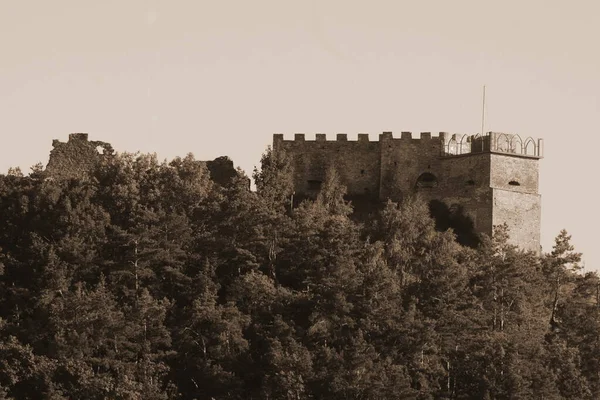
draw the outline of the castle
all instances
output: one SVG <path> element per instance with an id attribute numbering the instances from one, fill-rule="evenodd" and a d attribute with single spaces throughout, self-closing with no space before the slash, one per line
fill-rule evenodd
<path id="1" fill-rule="evenodd" d="M 315 140 L 306 140 L 304 134 L 295 134 L 294 140 L 285 140 L 283 134 L 273 135 L 273 151 L 286 151 L 291 158 L 294 169 L 294 192 L 300 197 L 314 197 L 319 191 L 327 170 L 331 165 L 336 169 L 350 197 L 380 201 L 388 199 L 398 201 L 408 195 L 417 194 L 430 203 L 437 202 L 452 210 L 458 208 L 464 212 L 477 232 L 491 234 L 494 225 L 507 224 L 510 230 L 511 242 L 524 250 L 540 251 L 540 227 L 541 197 L 539 193 L 539 161 L 542 157 L 543 143 L 541 139 L 522 139 L 519 135 L 491 132 L 481 135 L 453 135 L 443 132 L 437 137 L 428 132 L 422 133 L 420 138 L 413 138 L 411 132 L 402 132 L 401 138 L 394 138 L 391 132 L 383 132 L 377 141 L 370 141 L 368 134 L 359 134 L 357 141 L 349 141 L 346 134 L 338 134 L 335 141 L 328 141 L 325 134 L 317 134 Z M 46 171 L 53 178 L 85 178 L 103 157 L 111 157 L 114 152 L 110 143 L 88 140 L 88 133 L 71 133 L 66 144 L 55 139 Z M 204 162 L 213 181 L 225 186 L 237 173 L 227 156 Z"/>
<path id="2" fill-rule="evenodd" d="M 408 195 L 417 194 L 429 202 L 435 201 L 442 202 L 451 209 L 460 207 L 471 220 L 476 231 L 490 235 L 494 225 L 507 224 L 510 230 L 511 242 L 525 250 L 540 251 L 540 229 L 541 197 L 538 192 L 539 172 L 538 161 L 542 158 L 543 146 L 542 139 L 522 138 L 518 135 L 493 132 L 474 135 L 460 135 L 441 132 L 439 136 L 433 136 L 427 132 L 421 133 L 421 138 L 413 138 L 411 132 L 402 132 L 400 138 L 394 138 L 392 132 L 384 132 L 379 135 L 379 141 L 370 141 L 368 134 L 359 134 L 357 142 L 348 140 L 346 134 L 337 134 L 336 141 L 328 141 L 325 134 L 316 134 L 316 140 L 306 140 L 304 134 L 295 134 L 294 140 L 285 140 L 283 134 L 273 134 L 273 148 L 275 152 L 283 150 L 291 157 L 294 169 L 294 187 L 297 195 L 311 197 L 318 193 L 328 167 L 332 166 L 336 169 L 350 197 L 368 197 L 379 200 L 389 199 L 397 201 Z"/>

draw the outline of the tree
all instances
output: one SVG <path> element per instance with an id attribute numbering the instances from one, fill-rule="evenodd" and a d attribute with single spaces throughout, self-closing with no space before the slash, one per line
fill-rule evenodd
<path id="1" fill-rule="evenodd" d="M 560 234 L 555 239 L 555 244 L 551 253 L 545 257 L 543 265 L 543 270 L 547 278 L 551 283 L 552 297 L 552 313 L 550 319 L 550 324 L 552 328 L 557 329 L 560 323 L 557 318 L 557 312 L 564 290 L 569 290 L 565 286 L 571 282 L 575 275 L 581 268 L 578 263 L 581 261 L 581 253 L 574 252 L 574 248 L 570 243 L 571 236 L 565 230 L 561 230 Z"/>
<path id="2" fill-rule="evenodd" d="M 261 166 L 260 170 L 255 167 L 252 175 L 256 186 L 257 194 L 266 202 L 267 206 L 274 211 L 280 212 L 281 209 L 289 209 L 292 202 L 293 188 L 293 167 L 287 154 L 283 149 L 274 150 L 269 147 L 260 160 Z"/>

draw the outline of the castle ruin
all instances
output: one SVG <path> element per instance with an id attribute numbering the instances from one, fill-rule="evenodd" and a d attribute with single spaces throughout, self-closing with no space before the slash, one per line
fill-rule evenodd
<path id="1" fill-rule="evenodd" d="M 71 133 L 67 142 L 62 142 L 56 139 L 52 141 L 53 148 L 50 153 L 49 161 L 46 167 L 46 172 L 48 176 L 56 179 L 86 179 L 103 159 L 114 155 L 114 150 L 110 144 L 102 141 L 89 141 L 87 133 Z M 234 167 L 233 163 L 227 156 L 222 156 L 210 161 L 197 161 L 206 165 L 212 181 L 222 186 L 228 185 L 234 177 L 238 175 L 237 171 Z"/>
<path id="2" fill-rule="evenodd" d="M 325 134 L 316 134 L 316 140 L 306 140 L 304 134 L 295 134 L 294 140 L 285 140 L 283 134 L 273 134 L 273 151 L 283 150 L 290 155 L 293 163 L 295 194 L 312 198 L 319 190 L 328 168 L 333 165 L 351 197 L 367 197 L 379 200 L 390 199 L 397 202 L 407 195 L 417 194 L 429 202 L 435 201 L 442 202 L 450 208 L 461 207 L 471 220 L 476 231 L 490 235 L 494 225 L 507 224 L 510 230 L 511 242 L 523 249 L 540 253 L 541 196 L 538 192 L 539 172 L 538 161 L 542 158 L 543 141 L 530 138 L 523 140 L 519 135 L 491 132 L 481 135 L 463 135 L 441 132 L 439 136 L 432 136 L 429 132 L 421 133 L 421 138 L 413 138 L 411 132 L 402 132 L 400 138 L 394 138 L 391 132 L 384 132 L 379 135 L 379 141 L 370 141 L 368 134 L 359 134 L 357 142 L 348 140 L 346 134 L 338 134 L 335 141 L 328 141 Z"/>

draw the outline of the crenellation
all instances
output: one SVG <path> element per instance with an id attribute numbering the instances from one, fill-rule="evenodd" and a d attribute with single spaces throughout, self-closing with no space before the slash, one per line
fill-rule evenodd
<path id="1" fill-rule="evenodd" d="M 439 132 L 439 137 L 441 142 L 446 146 L 451 139 L 451 135 L 447 132 Z"/>
<path id="2" fill-rule="evenodd" d="M 401 132 L 400 138 L 394 138 L 393 132 L 385 131 L 378 135 L 378 141 L 370 141 L 367 133 L 359 133 L 356 141 L 349 141 L 346 134 L 337 134 L 336 139 L 328 141 L 325 134 L 317 133 L 314 141 L 305 141 L 304 134 L 296 134 L 293 140 L 283 140 L 283 135 L 274 137 L 274 143 L 280 143 L 292 157 L 294 168 L 294 184 L 297 195 L 315 196 L 315 184 L 322 182 L 325 177 L 325 171 L 331 166 L 336 168 L 351 197 L 373 196 L 381 201 L 388 199 L 398 201 L 411 194 L 420 196 L 428 201 L 441 201 L 450 209 L 460 208 L 472 221 L 475 231 L 491 234 L 493 225 L 506 222 L 512 233 L 512 242 L 528 250 L 539 251 L 539 214 L 541 198 L 538 192 L 539 186 L 538 161 L 541 157 L 543 142 L 529 138 L 522 140 L 519 136 L 493 132 L 482 134 L 468 134 L 439 132 L 439 136 L 434 136 L 429 132 L 421 132 L 419 137 L 413 137 L 411 132 Z M 521 201 L 529 207 L 520 211 L 519 206 Z"/>
<path id="3" fill-rule="evenodd" d="M 329 143 L 342 142 L 354 143 L 359 142 L 367 142 L 374 143 L 384 141 L 392 141 L 409 140 L 414 144 L 419 144 L 421 140 L 424 144 L 428 144 L 432 141 L 439 142 L 443 137 L 439 136 L 435 136 L 430 132 L 421 132 L 419 137 L 414 137 L 411 132 L 403 132 L 400 138 L 394 136 L 392 131 L 384 131 L 377 136 L 379 140 L 375 142 L 371 141 L 369 133 L 358 133 L 356 140 L 349 139 L 347 133 L 336 133 L 334 139 L 329 139 L 325 133 L 316 133 L 314 139 L 307 139 L 305 133 L 295 133 L 293 139 L 286 139 L 284 134 L 280 133 L 274 133 L 273 138 L 274 142 L 284 142 L 289 143 L 297 141 L 309 143 L 314 142 L 325 142 Z M 463 136 L 468 137 L 468 135 Z"/>

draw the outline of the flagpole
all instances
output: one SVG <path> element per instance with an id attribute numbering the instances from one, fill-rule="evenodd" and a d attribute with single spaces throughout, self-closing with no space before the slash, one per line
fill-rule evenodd
<path id="1" fill-rule="evenodd" d="M 482 119 L 481 132 L 482 137 L 484 133 L 485 112 L 485 84 L 483 87 L 482 110 Z"/>

